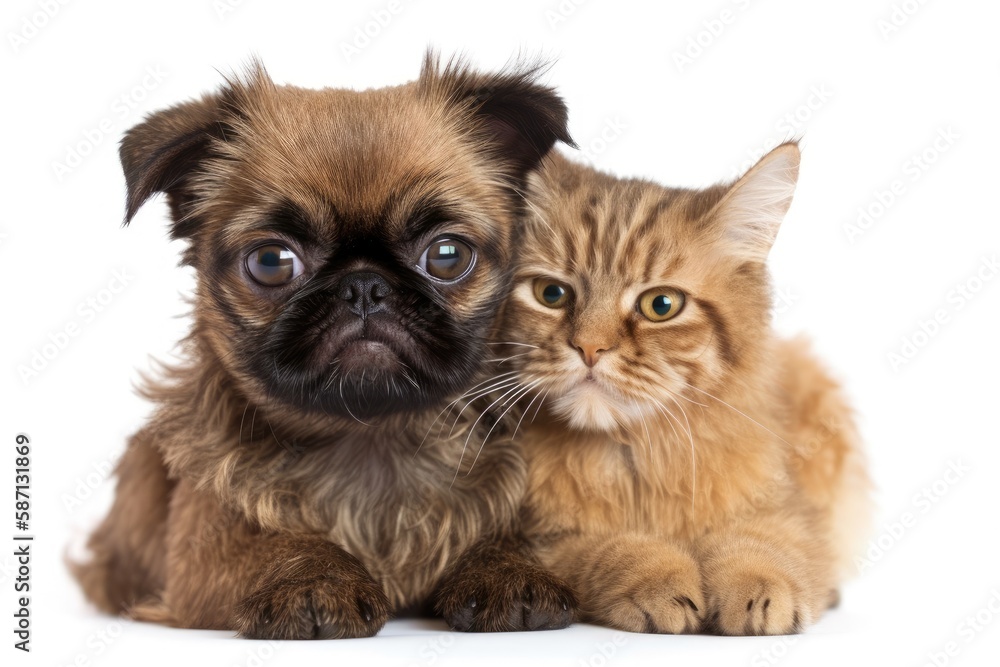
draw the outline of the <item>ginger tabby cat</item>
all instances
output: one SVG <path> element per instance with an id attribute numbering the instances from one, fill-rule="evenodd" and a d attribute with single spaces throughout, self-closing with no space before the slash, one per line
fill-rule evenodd
<path id="1" fill-rule="evenodd" d="M 646 181 L 617 179 L 551 154 L 530 186 L 528 215 L 513 295 L 506 306 L 499 338 L 514 406 L 530 396 L 519 427 L 530 471 L 524 526 L 542 563 L 577 589 L 584 619 L 628 631 L 669 633 L 778 634 L 798 632 L 837 602 L 839 582 L 867 525 L 869 483 L 852 418 L 838 388 L 801 341 L 779 340 L 771 330 L 771 289 L 765 260 L 793 196 L 799 165 L 799 147 L 788 143 L 773 150 L 735 184 L 699 190 L 668 189 Z"/>

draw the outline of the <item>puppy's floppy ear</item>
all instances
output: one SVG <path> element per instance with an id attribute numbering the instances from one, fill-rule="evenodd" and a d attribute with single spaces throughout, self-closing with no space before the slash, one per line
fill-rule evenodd
<path id="1" fill-rule="evenodd" d="M 474 128 L 484 134 L 485 141 L 495 149 L 497 157 L 509 166 L 510 173 L 519 181 L 540 162 L 557 140 L 576 147 L 568 131 L 568 111 L 561 97 L 551 88 L 537 82 L 545 68 L 539 64 L 529 65 L 515 64 L 495 73 L 484 74 L 474 71 L 460 59 L 451 60 L 442 70 L 437 55 L 430 50 L 426 56 L 419 80 L 420 89 L 430 94 L 443 94 L 448 103 L 455 105 L 474 122 Z"/>
<path id="2" fill-rule="evenodd" d="M 180 220 L 182 205 L 190 196 L 186 189 L 188 179 L 198 165 L 209 153 L 212 139 L 221 135 L 220 119 L 221 115 L 219 96 L 209 95 L 201 99 L 177 105 L 150 115 L 141 123 L 128 130 L 121 142 L 119 153 L 126 181 L 127 192 L 125 224 L 129 223 L 142 205 L 154 194 L 160 192 L 168 194 L 175 222 Z"/>
<path id="3" fill-rule="evenodd" d="M 127 188 L 125 224 L 129 223 L 141 206 L 154 194 L 160 192 L 167 193 L 175 226 L 172 233 L 176 237 L 191 236 L 195 222 L 185 216 L 193 197 L 190 187 L 191 178 L 203 161 L 212 156 L 218 141 L 227 141 L 239 134 L 253 105 L 275 88 L 262 63 L 252 58 L 242 73 L 228 77 L 224 86 L 218 93 L 209 94 L 198 100 L 183 103 L 150 115 L 141 123 L 128 130 L 122 140 L 119 151 Z"/>

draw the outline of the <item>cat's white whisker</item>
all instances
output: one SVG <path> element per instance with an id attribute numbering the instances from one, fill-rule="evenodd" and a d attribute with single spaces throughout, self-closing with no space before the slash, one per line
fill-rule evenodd
<path id="1" fill-rule="evenodd" d="M 525 343 L 508 341 L 502 341 L 498 342 L 490 342 L 486 345 L 510 345 L 527 347 L 535 349 L 541 349 L 540 346 L 533 345 Z"/>
<path id="2" fill-rule="evenodd" d="M 511 436 L 511 441 L 513 441 L 516 436 L 519 429 L 524 418 L 531 409 L 531 408 L 534 403 L 542 394 L 536 393 L 532 398 L 519 419 L 517 424 Z"/>
<path id="3" fill-rule="evenodd" d="M 510 378 L 486 389 L 480 391 L 474 396 L 468 400 L 458 413 L 449 432 L 449 438 L 453 435 L 459 421 L 466 410 L 477 400 L 495 391 L 501 391 L 512 387 L 515 388 L 521 384 L 518 378 Z"/>
<path id="4" fill-rule="evenodd" d="M 533 423 L 537 417 L 542 406 L 549 393 L 552 390 L 546 390 L 545 394 L 543 395 L 541 400 L 536 408 L 535 412 L 533 415 L 530 423 Z"/>
<path id="5" fill-rule="evenodd" d="M 666 395 L 678 406 L 684 418 L 687 428 L 687 433 L 689 438 L 691 459 L 691 507 L 693 515 L 695 507 L 695 501 L 697 485 L 697 475 L 696 450 L 693 438 L 693 431 L 685 409 L 681 403 L 677 400 L 672 392 L 665 391 Z"/>
<path id="6" fill-rule="evenodd" d="M 782 442 L 790 447 L 795 447 L 779 435 L 773 431 L 723 400 L 686 382 L 683 383 L 689 387 L 717 401 L 727 407 L 777 438 Z"/>
<path id="7" fill-rule="evenodd" d="M 639 416 L 644 429 L 645 430 L 648 447 L 649 452 L 650 460 L 652 460 L 653 454 L 653 449 L 650 435 L 644 416 L 640 407 L 637 401 L 633 399 L 633 404 L 635 405 L 636 411 Z"/>
<path id="8" fill-rule="evenodd" d="M 503 404 L 511 403 L 496 420 L 487 433 L 466 475 L 467 476 L 471 473 L 487 442 L 494 429 L 500 424 L 508 412 L 515 407 L 517 403 L 530 391 L 542 381 L 537 380 L 526 385 Z"/>
<path id="9" fill-rule="evenodd" d="M 497 404 L 513 392 L 517 391 L 522 385 L 520 382 L 516 382 L 515 386 L 507 391 L 491 403 L 477 418 L 473 424 L 469 427 L 469 431 L 464 443 L 461 454 L 451 485 L 453 486 L 459 474 L 462 462 L 464 461 L 464 456 L 472 436 L 475 432 L 476 428 L 485 415 Z"/>
<path id="10" fill-rule="evenodd" d="M 514 187 L 514 192 L 522 199 L 528 208 L 530 208 L 538 220 L 544 227 L 546 231 L 552 238 L 556 239 L 560 238 L 552 226 L 537 207 L 518 189 Z"/>
<path id="11" fill-rule="evenodd" d="M 450 412 L 457 403 L 477 392 L 477 389 L 485 385 L 496 381 L 507 376 L 513 375 L 516 371 L 512 371 L 496 375 L 476 385 L 454 400 L 442 409 L 431 423 L 425 433 L 413 455 L 415 457 L 419 452 L 425 442 L 431 431 L 441 418 L 445 414 Z M 491 386 L 485 390 L 485 393 L 492 391 L 497 387 Z M 483 394 L 479 393 L 473 400 Z"/>
<path id="12" fill-rule="evenodd" d="M 518 354 L 513 355 L 506 357 L 487 359 L 487 363 L 495 363 L 499 366 L 508 361 L 531 354 L 533 353 L 529 350 L 529 351 Z"/>

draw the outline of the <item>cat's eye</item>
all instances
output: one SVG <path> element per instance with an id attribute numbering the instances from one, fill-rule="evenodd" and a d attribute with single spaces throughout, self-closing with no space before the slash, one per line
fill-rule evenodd
<path id="1" fill-rule="evenodd" d="M 639 298 L 637 306 L 639 311 L 649 320 L 655 322 L 663 322 L 673 318 L 682 311 L 685 301 L 684 293 L 672 288 L 656 288 L 644 292 Z"/>
<path id="2" fill-rule="evenodd" d="M 303 264 L 296 254 L 286 246 L 272 243 L 265 245 L 259 246 L 249 253 L 246 259 L 247 270 L 256 282 L 264 286 L 271 287 L 281 286 L 289 283 L 303 273 Z"/>
<path id="3" fill-rule="evenodd" d="M 551 308 L 561 308 L 567 305 L 572 290 L 567 286 L 559 282 L 547 279 L 538 279 L 534 281 L 533 290 L 536 298 L 541 304 Z"/>
<path id="4" fill-rule="evenodd" d="M 436 240 L 425 249 L 418 262 L 418 267 L 433 278 L 443 282 L 453 282 L 460 279 L 469 273 L 474 263 L 475 257 L 475 252 L 469 245 L 460 240 L 448 238 L 442 238 Z"/>

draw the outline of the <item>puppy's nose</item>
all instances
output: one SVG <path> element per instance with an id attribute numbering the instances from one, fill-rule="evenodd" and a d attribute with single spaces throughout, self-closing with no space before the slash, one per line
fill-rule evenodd
<path id="1" fill-rule="evenodd" d="M 386 309 L 385 299 L 393 290 L 383 276 L 375 272 L 367 271 L 350 273 L 342 278 L 338 285 L 337 295 L 349 304 L 350 311 L 362 318 Z"/>

